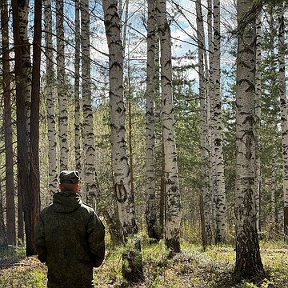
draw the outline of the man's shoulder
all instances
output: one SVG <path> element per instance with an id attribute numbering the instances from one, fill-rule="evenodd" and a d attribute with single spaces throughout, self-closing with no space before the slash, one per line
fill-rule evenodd
<path id="1" fill-rule="evenodd" d="M 42 209 L 40 214 L 43 215 L 47 213 L 50 213 L 48 212 L 52 209 L 53 203 L 50 204 L 44 208 Z"/>
<path id="2" fill-rule="evenodd" d="M 86 203 L 82 202 L 80 208 L 80 209 L 89 213 L 95 213 L 95 209 L 94 211 L 93 207 Z"/>

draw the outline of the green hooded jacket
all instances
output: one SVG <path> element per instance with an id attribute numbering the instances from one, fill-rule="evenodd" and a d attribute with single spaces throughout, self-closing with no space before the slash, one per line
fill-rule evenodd
<path id="1" fill-rule="evenodd" d="M 105 255 L 105 244 L 104 240 L 105 234 L 105 230 L 104 226 L 92 208 L 82 203 L 79 193 L 65 191 L 54 194 L 53 200 L 53 204 L 43 209 L 40 214 L 36 229 L 35 242 L 39 260 L 46 263 L 48 267 L 48 288 L 86 288 L 93 287 L 93 267 L 97 267 L 101 265 Z"/>

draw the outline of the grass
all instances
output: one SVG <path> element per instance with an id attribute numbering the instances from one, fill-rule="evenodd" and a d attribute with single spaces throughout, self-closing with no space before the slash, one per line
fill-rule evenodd
<path id="1" fill-rule="evenodd" d="M 182 243 L 182 252 L 171 259 L 168 258 L 168 253 L 163 242 L 156 244 L 149 245 L 143 241 L 142 254 L 144 267 L 145 281 L 142 283 L 136 284 L 132 287 L 170 288 L 186 288 L 190 287 L 203 288 L 253 288 L 257 287 L 282 288 L 288 287 L 288 246 L 281 242 L 261 242 L 261 254 L 266 273 L 266 278 L 259 279 L 253 283 L 252 281 L 244 280 L 237 282 L 233 277 L 233 273 L 235 258 L 235 252 L 233 247 L 226 245 L 209 247 L 204 253 L 200 246 L 195 244 Z M 46 276 L 47 268 L 34 257 L 24 258 L 24 251 L 20 249 L 17 251 L 11 251 L 5 252 L 6 264 L 3 264 L 3 256 L 1 253 L 2 265 L 0 268 L 0 288 L 26 287 L 37 288 L 46 287 Z M 122 248 L 113 249 L 108 246 L 106 258 L 103 264 L 100 268 L 95 269 L 95 287 L 99 288 L 120 287 L 124 287 L 121 271 L 121 260 Z"/>

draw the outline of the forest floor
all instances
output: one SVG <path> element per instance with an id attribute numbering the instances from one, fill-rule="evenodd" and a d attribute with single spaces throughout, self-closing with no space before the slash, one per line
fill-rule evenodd
<path id="1" fill-rule="evenodd" d="M 233 277 L 233 272 L 235 261 L 235 252 L 233 247 L 229 246 L 216 246 L 209 248 L 204 252 L 201 247 L 193 244 L 182 243 L 182 252 L 172 259 L 168 259 L 164 243 L 160 242 L 159 244 L 143 244 L 142 253 L 145 278 L 144 282 L 129 287 L 151 287 L 184 288 L 189 287 L 204 288 L 224 288 L 233 287 L 237 288 L 252 287 L 267 287 L 288 288 L 288 246 L 281 242 L 269 242 L 261 243 L 261 255 L 266 274 L 265 278 L 259 279 L 253 282 L 248 280 L 236 281 Z M 33 288 L 39 288 L 46 287 L 46 266 L 42 264 L 34 257 L 23 257 L 25 251 L 21 248 L 16 250 L 0 253 L 0 288 L 22 288 L 26 287 Z M 95 287 L 103 288 L 107 287 L 128 287 L 123 284 L 123 280 L 121 274 L 121 249 L 113 249 L 108 247 L 105 260 L 103 264 L 100 268 L 95 269 Z"/>

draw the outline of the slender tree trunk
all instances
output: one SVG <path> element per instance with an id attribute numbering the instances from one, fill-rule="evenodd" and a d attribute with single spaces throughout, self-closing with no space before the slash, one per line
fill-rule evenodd
<path id="1" fill-rule="evenodd" d="M 212 70 L 214 58 L 213 55 L 214 47 L 212 31 L 213 29 L 213 15 L 212 0 L 207 0 L 207 20 L 208 42 L 208 56 L 206 60 L 206 65 L 207 69 L 206 74 L 206 78 L 209 80 L 206 87 L 207 91 L 207 125 L 208 131 L 207 135 L 208 139 L 208 150 L 210 151 L 209 156 L 209 172 L 210 194 L 210 198 L 206 199 L 208 201 L 207 205 L 210 201 L 211 205 L 211 220 L 213 227 L 212 236 L 214 236 L 214 241 L 215 239 L 215 201 L 214 203 L 215 195 L 215 177 L 214 166 L 215 168 L 214 161 L 214 154 L 212 150 L 212 132 L 211 109 L 212 111 L 211 104 L 212 94 L 214 90 L 213 87 L 213 70 Z"/>
<path id="2" fill-rule="evenodd" d="M 145 92 L 146 100 L 146 157 L 145 161 L 146 173 L 146 219 L 148 234 L 149 237 L 155 239 L 160 240 L 161 235 L 159 230 L 157 218 L 156 192 L 155 173 L 155 158 L 154 154 L 155 142 L 155 117 L 154 113 L 156 94 L 156 87 L 157 83 L 155 67 L 156 65 L 155 61 L 156 43 L 157 39 L 156 32 L 156 4 L 154 0 L 149 0 L 148 3 L 147 38 L 147 67 L 146 94 Z"/>
<path id="3" fill-rule="evenodd" d="M 40 75 L 41 53 L 41 36 L 42 11 L 42 0 L 35 0 L 34 5 L 34 25 L 33 48 L 32 90 L 31 91 L 31 118 L 30 125 L 31 129 L 30 134 L 30 150 L 31 154 L 29 182 L 30 184 L 29 191 L 31 195 L 31 211 L 29 208 L 29 212 L 31 219 L 31 232 L 32 240 L 31 255 L 35 254 L 34 235 L 35 228 L 38 218 L 40 211 L 40 183 L 39 160 L 39 123 L 40 95 Z"/>
<path id="4" fill-rule="evenodd" d="M 257 10 L 250 0 L 237 0 L 238 35 L 237 64 L 236 80 L 237 78 L 236 89 L 236 171 L 235 213 L 236 219 L 236 259 L 235 274 L 239 276 L 248 278 L 263 275 L 264 271 L 261 259 L 259 245 L 256 223 L 255 194 L 255 141 L 254 134 L 255 116 L 254 112 L 255 106 L 255 79 L 256 61 L 255 57 L 256 53 L 256 24 Z M 248 12 L 250 16 L 249 23 L 246 16 Z"/>
<path id="5" fill-rule="evenodd" d="M 181 211 L 179 184 L 176 146 L 175 135 L 175 124 L 173 110 L 172 70 L 171 45 L 171 34 L 169 25 L 166 16 L 166 0 L 158 0 L 157 3 L 159 31 L 160 35 L 161 59 L 160 61 L 161 65 L 161 76 L 162 98 L 162 120 L 164 149 L 165 169 L 166 202 L 167 204 L 166 211 L 165 238 L 166 246 L 170 249 L 172 254 L 180 252 L 180 235 Z"/>
<path id="6" fill-rule="evenodd" d="M 25 104 L 26 104 L 26 82 L 27 78 L 24 77 L 24 70 L 23 68 L 25 57 L 23 57 L 23 47 L 25 44 L 20 35 L 20 23 L 26 23 L 20 18 L 26 15 L 20 10 L 27 10 L 27 2 L 23 2 L 20 7 L 17 0 L 12 0 L 13 20 L 13 30 L 15 50 L 15 67 L 16 89 L 16 105 L 17 127 L 17 153 L 18 175 L 18 191 L 22 191 L 23 203 L 23 207 L 25 207 L 24 215 L 26 238 L 26 254 L 28 256 L 33 254 L 31 228 L 31 218 L 28 211 L 31 208 L 28 196 L 29 194 L 29 173 L 28 166 L 29 168 L 28 150 L 27 116 Z M 21 210 L 19 214 L 21 214 Z"/>
<path id="7" fill-rule="evenodd" d="M 59 120 L 59 131 L 60 153 L 60 170 L 68 170 L 68 157 L 69 153 L 68 134 L 68 104 L 66 91 L 65 62 L 64 39 L 64 5 L 63 0 L 57 0 L 56 22 L 57 40 L 57 58 L 56 56 L 57 64 L 57 86 L 58 98 Z"/>
<path id="8" fill-rule="evenodd" d="M 284 10 L 285 4 L 282 4 L 281 6 L 279 18 L 279 86 L 278 84 L 279 90 L 280 99 L 281 121 L 282 143 L 282 171 L 283 181 L 282 186 L 283 184 L 284 204 L 284 232 L 285 240 L 287 240 L 288 234 L 288 141 L 287 108 L 286 87 L 285 72 L 286 74 L 285 63 L 286 48 L 285 37 L 285 25 Z"/>
<path id="9" fill-rule="evenodd" d="M 55 76 L 53 64 L 53 53 L 52 30 L 52 21 L 51 0 L 44 0 L 45 18 L 45 32 L 46 52 L 46 85 L 45 92 L 46 90 L 47 112 L 48 139 L 49 177 L 49 190 L 51 194 L 57 193 L 58 181 L 58 172 L 57 157 L 56 122 L 55 107 L 54 102 L 56 97 L 54 93 L 55 89 Z"/>
<path id="10" fill-rule="evenodd" d="M 201 112 L 200 121 L 200 140 L 201 162 L 201 169 L 202 189 L 201 203 L 203 204 L 203 219 L 202 224 L 204 224 L 202 238 L 206 240 L 206 244 L 210 245 L 212 241 L 211 220 L 211 197 L 209 187 L 209 173 L 208 164 L 209 158 L 208 151 L 208 139 L 207 106 L 207 90 L 206 90 L 208 82 L 206 78 L 206 74 L 204 68 L 204 60 L 205 48 L 204 31 L 202 11 L 201 4 L 201 0 L 196 0 L 196 13 L 197 17 L 196 21 L 197 25 L 198 58 L 199 76 L 199 85 L 200 107 Z"/>
<path id="11" fill-rule="evenodd" d="M 111 125 L 112 165 L 116 200 L 118 205 L 119 218 L 123 231 L 124 241 L 126 242 L 138 232 L 138 228 L 136 222 L 134 198 L 131 189 L 131 176 L 127 154 L 127 150 L 125 136 L 125 111 L 123 97 L 123 49 L 120 32 L 121 29 L 119 16 L 117 8 L 118 0 L 103 0 L 104 20 L 109 51 L 109 81 L 110 85 L 109 94 L 110 103 Z M 130 281 L 138 281 L 143 279 L 142 260 L 140 252 L 139 242 L 138 240 L 134 252 L 130 249 L 127 254 L 122 256 L 128 267 L 122 269 L 124 278 Z"/>
<path id="12" fill-rule="evenodd" d="M 89 0 L 81 0 L 81 23 L 82 65 L 82 85 L 83 107 L 83 130 L 84 134 L 83 141 L 83 147 L 85 155 L 84 173 L 86 188 L 87 202 L 91 204 L 96 210 L 96 199 L 97 193 L 96 176 L 95 161 L 96 163 L 95 148 L 95 144 L 93 128 L 93 113 L 92 109 L 91 88 L 90 56 L 90 33 Z"/>
<path id="13" fill-rule="evenodd" d="M 16 245 L 16 234 L 15 211 L 15 204 L 14 197 L 15 193 L 13 165 L 14 159 L 12 135 L 11 107 L 11 102 L 10 67 L 9 44 L 9 38 L 8 15 L 8 7 L 7 0 L 3 0 L 1 15 L 2 39 L 2 43 L 3 55 L 2 59 L 3 75 L 2 88 L 3 86 L 4 110 L 4 124 L 5 144 L 5 148 L 6 184 L 6 216 L 7 236 L 8 244 L 12 245 Z"/>
<path id="14" fill-rule="evenodd" d="M 256 219 L 257 231 L 260 231 L 260 199 L 261 177 L 261 168 L 260 147 L 260 143 L 261 113 L 261 109 L 262 87 L 261 64 L 262 54 L 262 18 L 260 13 L 256 20 L 256 65 L 255 88 L 255 151 L 255 165 L 256 169 L 255 174 L 255 195 L 256 215 Z"/>
<path id="15" fill-rule="evenodd" d="M 213 71 L 213 95 L 211 99 L 211 110 L 212 132 L 212 137 L 213 161 L 215 177 L 215 193 L 214 197 L 215 207 L 215 242 L 218 243 L 225 242 L 225 233 L 226 211 L 226 202 L 225 187 L 224 168 L 223 145 L 223 127 L 221 105 L 221 95 L 220 86 L 221 82 L 220 77 L 220 10 L 220 0 L 214 0 L 214 6 L 213 10 L 214 14 L 214 26 L 213 33 L 214 37 L 213 66 L 211 67 Z"/>
<path id="16" fill-rule="evenodd" d="M 81 108 L 80 99 L 79 95 L 80 95 L 80 47 L 81 40 L 80 23 L 80 4 L 79 0 L 75 0 L 75 53 L 74 68 L 75 72 L 74 85 L 75 108 L 74 115 L 75 142 L 75 166 L 76 170 L 81 171 L 81 166 L 82 168 L 81 161 L 81 129 L 80 114 Z"/>

